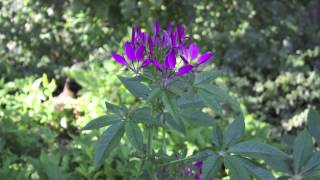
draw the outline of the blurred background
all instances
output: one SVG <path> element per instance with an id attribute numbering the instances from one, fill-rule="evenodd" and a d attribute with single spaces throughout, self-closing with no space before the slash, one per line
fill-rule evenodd
<path id="1" fill-rule="evenodd" d="M 129 144 L 125 144 L 106 161 L 106 166 L 95 173 L 92 166 L 94 145 L 98 131 L 83 134 L 78 130 L 92 119 L 105 113 L 104 101 L 109 101 L 118 104 L 133 105 L 140 102 L 131 96 L 120 83 L 117 76 L 121 67 L 111 60 L 111 51 L 121 52 L 122 43 L 130 38 L 132 26 L 139 26 L 146 30 L 151 30 L 152 22 L 157 18 L 164 27 L 170 21 L 184 24 L 187 32 L 199 46 L 202 52 L 210 50 L 215 52 L 214 66 L 224 72 L 225 76 L 219 79 L 219 84 L 227 89 L 239 99 L 245 112 L 247 127 L 247 136 L 275 141 L 284 133 L 293 133 L 304 125 L 308 107 L 320 108 L 320 0 L 289 0 L 285 1 L 273 0 L 266 1 L 256 0 L 239 1 L 235 0 L 69 0 L 1 0 L 0 6 L 0 179 L 78 179 L 114 179 L 129 178 L 132 173 L 136 173 L 137 169 L 128 167 L 137 163 L 127 159 L 132 149 Z M 201 127 L 191 129 L 187 136 L 189 148 L 206 147 L 206 134 Z M 178 135 L 172 144 L 183 143 L 183 137 Z"/>

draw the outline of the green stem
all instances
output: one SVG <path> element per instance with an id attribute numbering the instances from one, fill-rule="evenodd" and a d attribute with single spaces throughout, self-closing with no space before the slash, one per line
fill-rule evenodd
<path id="1" fill-rule="evenodd" d="M 161 119 L 161 121 L 163 125 L 162 131 L 163 129 L 162 134 L 162 147 L 163 153 L 166 153 L 166 135 L 165 124 L 164 113 L 162 113 L 160 117 Z"/>
<path id="2" fill-rule="evenodd" d="M 153 131 L 153 127 L 151 127 L 153 126 L 149 127 L 148 132 L 148 141 L 147 148 L 148 146 L 147 158 L 150 159 L 152 154 L 152 145 Z"/>

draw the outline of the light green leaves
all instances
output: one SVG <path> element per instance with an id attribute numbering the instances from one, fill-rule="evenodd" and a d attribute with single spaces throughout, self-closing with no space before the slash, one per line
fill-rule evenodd
<path id="1" fill-rule="evenodd" d="M 240 141 L 244 133 L 245 127 L 245 125 L 244 120 L 242 115 L 239 115 L 229 126 L 227 130 L 224 135 L 224 147 L 228 147 Z"/>
<path id="2" fill-rule="evenodd" d="M 96 129 L 110 125 L 121 122 L 123 119 L 121 116 L 114 114 L 116 115 L 105 115 L 97 118 L 88 123 L 88 124 L 81 129 L 82 130 L 89 130 Z"/>
<path id="3" fill-rule="evenodd" d="M 130 93 L 134 95 L 136 97 L 146 99 L 148 98 L 148 93 L 149 95 L 150 90 L 147 86 L 143 84 L 136 78 L 129 78 L 121 77 L 119 76 L 120 81 L 122 82 L 124 86 L 128 89 Z"/>
<path id="4" fill-rule="evenodd" d="M 256 155 L 267 156 L 281 158 L 283 159 L 288 158 L 288 155 L 281 151 L 277 149 L 270 145 L 262 143 L 256 141 L 250 140 L 251 141 L 246 141 L 230 147 L 228 152 L 233 153 L 241 154 L 249 156 L 252 155 L 254 158 L 255 156 Z"/>
<path id="5" fill-rule="evenodd" d="M 104 131 L 103 135 L 102 135 L 98 141 L 96 146 L 95 149 L 94 165 L 95 169 L 97 169 L 102 165 L 104 161 L 115 147 L 118 145 L 124 133 L 124 124 L 123 122 L 119 122 L 121 123 L 114 124 Z"/>
<path id="6" fill-rule="evenodd" d="M 310 109 L 308 115 L 308 129 L 310 133 L 316 140 L 319 145 L 320 143 L 320 113 L 314 110 L 315 109 Z"/>
<path id="7" fill-rule="evenodd" d="M 130 142 L 138 151 L 143 152 L 144 152 L 143 136 L 141 131 L 139 127 L 136 123 L 131 122 L 127 122 L 125 126 L 125 129 L 126 135 Z"/>
<path id="8" fill-rule="evenodd" d="M 299 171 L 306 162 L 312 155 L 313 148 L 313 144 L 311 135 L 309 134 L 307 130 L 305 130 L 300 133 L 299 133 L 294 142 L 293 151 L 293 163 L 294 171 L 295 173 L 299 172 Z"/>

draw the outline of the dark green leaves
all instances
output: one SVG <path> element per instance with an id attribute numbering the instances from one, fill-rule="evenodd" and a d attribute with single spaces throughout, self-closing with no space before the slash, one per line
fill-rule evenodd
<path id="1" fill-rule="evenodd" d="M 107 129 L 105 131 L 98 141 L 96 146 L 95 149 L 94 165 L 95 169 L 98 169 L 103 163 L 105 159 L 106 158 L 107 158 L 110 153 L 119 143 L 124 133 L 124 124 L 125 123 L 121 122 L 111 126 Z"/>
<path id="2" fill-rule="evenodd" d="M 220 168 L 222 164 L 223 158 L 217 154 L 215 153 L 213 153 L 204 161 L 203 166 L 203 179 L 210 179 L 208 178 L 213 177 Z"/>
<path id="3" fill-rule="evenodd" d="M 162 96 L 162 101 L 166 109 L 170 114 L 179 126 L 181 126 L 180 129 L 185 129 L 184 124 L 182 121 L 179 107 L 178 107 L 176 99 L 174 96 L 169 96 L 169 92 L 163 91 Z"/>
<path id="4" fill-rule="evenodd" d="M 213 132 L 212 141 L 216 146 L 221 147 L 223 143 L 223 136 L 222 131 L 219 125 L 217 124 L 216 123 L 213 127 Z"/>
<path id="5" fill-rule="evenodd" d="M 272 173 L 252 162 L 247 159 L 238 157 L 234 157 L 240 162 L 240 164 L 246 168 L 248 172 L 254 176 L 259 180 L 275 180 L 275 178 L 272 174 Z"/>
<path id="6" fill-rule="evenodd" d="M 320 116 L 319 112 L 315 111 L 314 109 L 310 109 L 308 115 L 308 129 L 310 133 L 316 140 L 319 145 L 320 145 Z"/>
<path id="7" fill-rule="evenodd" d="M 222 111 L 222 110 L 219 103 L 213 94 L 210 93 L 204 90 L 200 89 L 198 90 L 198 94 L 202 101 L 213 110 L 218 114 L 218 115 L 223 116 Z"/>
<path id="8" fill-rule="evenodd" d="M 197 84 L 205 83 L 209 81 L 212 81 L 218 77 L 222 75 L 222 72 L 217 70 L 207 70 L 209 71 L 204 71 L 196 74 L 195 76 L 195 80 L 194 83 Z"/>
<path id="9" fill-rule="evenodd" d="M 312 138 L 310 134 L 309 134 L 307 130 L 302 131 L 304 132 L 299 133 L 294 142 L 293 151 L 293 163 L 294 171 L 295 173 L 299 172 L 299 171 L 307 160 L 312 156 L 313 146 Z"/>
<path id="10" fill-rule="evenodd" d="M 197 125 L 208 126 L 212 126 L 214 123 L 213 119 L 207 114 L 197 110 L 183 110 L 182 112 L 181 110 L 182 117 L 192 124 Z"/>
<path id="11" fill-rule="evenodd" d="M 141 131 L 139 127 L 136 123 L 132 122 L 127 122 L 125 128 L 125 130 L 127 137 L 132 145 L 139 151 L 142 152 L 144 152 L 143 136 Z"/>
<path id="12" fill-rule="evenodd" d="M 262 143 L 255 141 L 250 140 L 250 141 L 243 142 L 233 146 L 229 148 L 229 152 L 234 153 L 248 155 L 248 156 L 253 155 L 253 156 L 258 155 L 274 157 L 276 157 L 284 159 L 288 157 L 288 155 L 281 151 L 277 149 L 270 145 Z"/>
<path id="13" fill-rule="evenodd" d="M 316 167 L 320 165 L 320 152 L 314 152 L 310 159 L 307 162 L 304 166 L 302 170 L 302 173 L 305 173 L 309 171 L 314 169 Z"/>
<path id="14" fill-rule="evenodd" d="M 224 159 L 224 163 L 226 167 L 230 170 L 229 173 L 230 179 L 233 180 L 251 180 L 251 179 L 246 169 L 240 163 L 235 157 L 230 156 L 226 156 Z"/>
<path id="15" fill-rule="evenodd" d="M 244 120 L 242 115 L 239 115 L 229 126 L 227 130 L 224 135 L 224 147 L 228 147 L 240 141 L 243 134 L 244 134 L 245 126 Z"/>
<path id="16" fill-rule="evenodd" d="M 106 115 L 99 117 L 95 119 L 90 122 L 85 126 L 80 130 L 89 130 L 96 129 L 110 125 L 121 122 L 123 119 L 121 116 L 117 115 Z"/>
<path id="17" fill-rule="evenodd" d="M 147 86 L 143 84 L 136 78 L 129 78 L 121 77 L 119 76 L 120 81 L 122 82 L 124 86 L 128 89 L 130 93 L 134 95 L 136 97 L 146 99 L 148 98 L 148 93 L 149 95 L 150 90 Z"/>

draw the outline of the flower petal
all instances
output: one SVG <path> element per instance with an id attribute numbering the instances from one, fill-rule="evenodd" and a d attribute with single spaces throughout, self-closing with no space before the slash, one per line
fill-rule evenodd
<path id="1" fill-rule="evenodd" d="M 114 52 L 112 52 L 112 56 L 114 60 L 118 62 L 118 63 L 123 65 L 127 65 L 127 63 L 124 57 Z"/>
<path id="2" fill-rule="evenodd" d="M 185 31 L 184 27 L 180 24 L 178 24 L 177 27 L 178 34 L 180 42 L 183 42 L 184 41 Z"/>
<path id="3" fill-rule="evenodd" d="M 165 62 L 165 68 L 168 69 L 174 69 L 176 65 L 176 59 L 174 51 L 173 50 L 171 51 L 166 55 Z"/>
<path id="4" fill-rule="evenodd" d="M 156 59 L 153 59 L 152 63 L 153 63 L 156 68 L 161 72 L 163 71 L 162 66 Z"/>
<path id="5" fill-rule="evenodd" d="M 135 54 L 136 60 L 139 61 L 143 59 L 144 55 L 144 47 L 145 46 L 141 45 L 136 49 Z"/>
<path id="6" fill-rule="evenodd" d="M 132 29 L 132 34 L 131 43 L 134 44 L 136 43 L 136 29 L 134 26 Z"/>
<path id="7" fill-rule="evenodd" d="M 192 43 L 189 47 L 189 53 L 192 61 L 193 60 L 199 55 L 199 49 L 196 44 Z"/>
<path id="8" fill-rule="evenodd" d="M 154 35 L 157 35 L 159 33 L 160 29 L 160 25 L 158 20 L 155 20 L 153 25 L 153 29 Z"/>
<path id="9" fill-rule="evenodd" d="M 126 42 L 124 46 L 125 52 L 125 53 L 127 57 L 130 61 L 134 61 L 135 59 L 135 52 L 133 47 L 131 43 L 127 42 Z"/>
<path id="10" fill-rule="evenodd" d="M 202 54 L 199 59 L 198 58 L 197 64 L 202 64 L 208 62 L 213 57 L 213 53 L 211 52 L 207 52 L 203 54 Z"/>
<path id="11" fill-rule="evenodd" d="M 177 76 L 181 76 L 185 74 L 190 72 L 191 70 L 192 72 L 193 66 L 189 64 L 181 67 L 180 67 L 177 73 Z"/>
<path id="12" fill-rule="evenodd" d="M 143 68 L 147 67 L 150 63 L 152 63 L 154 59 L 153 58 L 149 58 L 145 60 L 144 60 L 142 64 L 141 65 L 142 69 Z"/>

